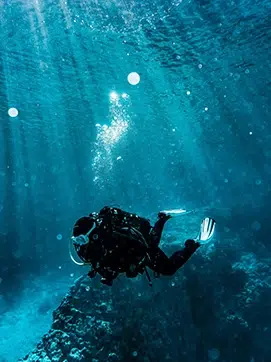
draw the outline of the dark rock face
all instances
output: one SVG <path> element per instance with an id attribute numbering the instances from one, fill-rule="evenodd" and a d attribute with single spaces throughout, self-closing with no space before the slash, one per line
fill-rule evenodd
<path id="1" fill-rule="evenodd" d="M 144 279 L 125 281 L 125 277 L 117 280 L 111 288 L 100 284 L 98 280 L 92 280 L 84 276 L 78 279 L 59 307 L 53 314 L 53 325 L 34 351 L 19 361 L 55 361 L 66 362 L 79 361 L 86 362 L 141 361 L 145 362 L 158 361 L 239 361 L 270 361 L 271 351 L 270 343 L 271 337 L 270 318 L 270 263 L 257 261 L 253 254 L 245 254 L 232 265 L 219 248 L 211 258 L 198 254 L 176 277 L 156 280 L 153 287 L 149 287 Z M 220 268 L 214 261 L 221 261 Z M 203 268 L 194 268 L 200 264 Z"/>
<path id="2" fill-rule="evenodd" d="M 145 362 L 192 362 L 196 361 L 203 362 L 219 361 L 224 362 L 271 362 L 271 293 L 270 260 L 267 253 L 259 259 L 253 251 L 248 251 L 236 236 L 236 239 L 226 231 L 214 244 L 201 247 L 185 266 L 172 277 L 163 277 L 153 281 L 153 287 L 148 287 L 148 282 L 144 275 L 135 279 L 117 278 L 111 288 L 101 284 L 98 277 L 93 279 L 83 276 L 76 281 L 68 294 L 53 314 L 53 322 L 51 328 L 34 351 L 19 361 L 92 362 L 136 361 Z M 166 230 L 162 245 L 165 251 L 169 254 L 179 246 L 175 243 L 180 233 L 193 235 L 194 225 L 200 221 L 190 218 L 191 228 L 186 222 L 185 229 L 177 226 L 173 233 Z"/>

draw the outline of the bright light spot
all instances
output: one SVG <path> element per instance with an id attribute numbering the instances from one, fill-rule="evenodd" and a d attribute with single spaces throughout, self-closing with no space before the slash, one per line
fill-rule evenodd
<path id="1" fill-rule="evenodd" d="M 122 159 L 122 157 L 120 156 L 118 156 L 117 159 L 118 160 Z"/>
<path id="2" fill-rule="evenodd" d="M 200 70 L 202 68 L 202 64 L 199 64 L 198 67 Z"/>
<path id="3" fill-rule="evenodd" d="M 250 135 L 254 134 L 250 131 L 249 134 Z"/>
<path id="4" fill-rule="evenodd" d="M 62 269 L 62 266 L 57 267 L 60 269 Z"/>
<path id="5" fill-rule="evenodd" d="M 101 127 L 101 125 L 97 123 L 95 126 L 97 127 Z"/>
<path id="6" fill-rule="evenodd" d="M 113 91 L 113 92 L 110 93 L 110 98 L 113 102 L 114 101 L 118 100 L 118 94 L 117 93 Z"/>
<path id="7" fill-rule="evenodd" d="M 205 107 L 205 111 L 208 111 L 208 107 Z"/>
<path id="8" fill-rule="evenodd" d="M 129 74 L 127 80 L 128 78 L 128 82 L 132 85 L 137 85 L 140 81 L 140 77 L 138 73 L 134 72 L 133 72 Z"/>
<path id="9" fill-rule="evenodd" d="M 137 351 L 134 351 L 132 354 L 133 357 L 137 357 L 138 354 Z"/>
<path id="10" fill-rule="evenodd" d="M 25 183 L 25 187 L 29 187 L 29 184 L 27 183 Z"/>
<path id="11" fill-rule="evenodd" d="M 187 91 L 186 94 L 189 95 L 192 93 L 189 91 Z"/>
<path id="12" fill-rule="evenodd" d="M 72 273 L 71 272 L 70 277 L 74 277 L 74 273 Z"/>
<path id="13" fill-rule="evenodd" d="M 62 234 L 58 234 L 57 237 L 58 240 L 62 240 Z"/>
<path id="14" fill-rule="evenodd" d="M 129 97 L 128 94 L 124 93 L 122 94 L 122 98 L 127 99 Z"/>
<path id="15" fill-rule="evenodd" d="M 174 287 L 175 285 L 174 281 L 173 283 L 172 281 L 171 286 Z"/>
<path id="16" fill-rule="evenodd" d="M 19 113 L 17 109 L 15 108 L 10 108 L 8 111 L 8 115 L 11 117 L 17 117 Z"/>
<path id="17" fill-rule="evenodd" d="M 171 130 L 174 132 L 177 130 L 174 128 Z"/>

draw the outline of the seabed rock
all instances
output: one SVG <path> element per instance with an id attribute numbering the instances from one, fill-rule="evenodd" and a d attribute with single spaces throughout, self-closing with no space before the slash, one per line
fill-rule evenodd
<path id="1" fill-rule="evenodd" d="M 162 277 L 153 281 L 153 287 L 149 287 L 144 275 L 134 279 L 118 277 L 111 288 L 102 284 L 97 276 L 93 280 L 84 275 L 76 281 L 60 305 L 53 313 L 53 322 L 51 328 L 33 351 L 19 361 L 35 362 L 39 361 L 72 362 L 128 362 L 132 361 L 149 362 L 192 362 L 196 361 L 205 362 L 213 361 L 228 362 L 271 362 L 271 296 L 270 259 L 258 260 L 253 253 L 246 252 L 241 248 L 238 240 L 223 240 L 223 244 L 219 240 L 213 245 L 202 247 L 174 277 Z"/>

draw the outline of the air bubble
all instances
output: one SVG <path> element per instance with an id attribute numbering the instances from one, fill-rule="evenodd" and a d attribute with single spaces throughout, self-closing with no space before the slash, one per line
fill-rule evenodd
<path id="1" fill-rule="evenodd" d="M 14 117 L 13 118 L 18 116 L 19 113 L 17 109 L 15 108 L 11 108 L 8 110 L 8 114 L 10 117 Z"/>
<path id="2" fill-rule="evenodd" d="M 127 80 L 128 78 L 128 82 L 132 85 L 137 85 L 140 81 L 140 77 L 138 73 L 134 72 L 133 72 L 129 74 Z"/>
<path id="3" fill-rule="evenodd" d="M 113 102 L 114 101 L 118 100 L 118 94 L 116 92 L 112 91 L 110 94 L 110 98 Z"/>
<path id="4" fill-rule="evenodd" d="M 260 222 L 259 222 L 255 220 L 252 224 L 251 227 L 253 230 L 258 231 L 261 229 L 261 225 Z"/>
<path id="5" fill-rule="evenodd" d="M 208 350 L 208 356 L 211 361 L 214 361 L 219 359 L 220 355 L 220 351 L 217 349 L 213 348 L 213 349 Z"/>

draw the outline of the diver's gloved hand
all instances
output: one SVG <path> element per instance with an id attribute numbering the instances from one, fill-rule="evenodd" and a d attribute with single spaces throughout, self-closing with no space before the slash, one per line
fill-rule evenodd
<path id="1" fill-rule="evenodd" d="M 211 241 L 214 235 L 216 225 L 216 221 L 214 219 L 207 217 L 202 221 L 200 231 L 197 237 L 196 236 L 196 241 L 199 241 L 201 245 L 202 244 L 206 244 Z"/>
<path id="2" fill-rule="evenodd" d="M 158 217 L 159 219 L 168 220 L 173 217 L 169 214 L 167 214 L 163 212 L 159 212 L 158 215 Z"/>

